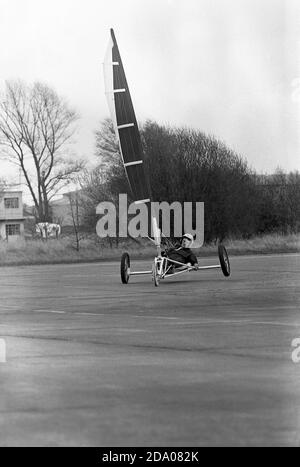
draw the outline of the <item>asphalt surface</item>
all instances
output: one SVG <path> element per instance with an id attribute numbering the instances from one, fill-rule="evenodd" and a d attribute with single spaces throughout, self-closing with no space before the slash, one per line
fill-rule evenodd
<path id="1" fill-rule="evenodd" d="M 300 446 L 300 365 L 292 362 L 292 341 L 300 336 L 299 290 L 300 256 L 294 255 L 231 258 L 232 276 L 227 280 L 220 271 L 192 272 L 162 283 L 156 289 L 148 276 L 133 278 L 128 286 L 120 284 L 118 263 L 0 268 L 0 338 L 4 338 L 7 346 L 7 363 L 0 363 L 0 446 L 206 446 L 210 445 L 263 446 Z M 136 262 L 136 269 L 149 269 L 149 262 Z M 202 259 L 201 264 L 213 264 L 213 259 Z"/>

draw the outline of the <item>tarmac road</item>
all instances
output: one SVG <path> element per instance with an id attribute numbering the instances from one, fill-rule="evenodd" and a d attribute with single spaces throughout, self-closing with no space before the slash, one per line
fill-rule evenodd
<path id="1" fill-rule="evenodd" d="M 132 278 L 129 285 L 120 284 L 119 263 L 111 263 L 0 268 L 0 337 L 5 339 L 7 347 L 7 362 L 0 365 L 0 446 L 206 446 L 210 445 L 267 446 L 300 446 L 300 365 L 292 362 L 292 340 L 300 336 L 299 255 L 232 257 L 232 276 L 227 280 L 220 271 L 194 272 L 161 283 L 160 288 L 155 288 L 149 277 Z M 136 262 L 137 269 L 150 268 L 148 263 Z M 212 264 L 213 259 L 202 259 L 201 264 Z"/>

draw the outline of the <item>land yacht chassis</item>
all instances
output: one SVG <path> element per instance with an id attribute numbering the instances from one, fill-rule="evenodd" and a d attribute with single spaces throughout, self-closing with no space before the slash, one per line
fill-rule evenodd
<path id="1" fill-rule="evenodd" d="M 143 271 L 131 271 L 130 265 L 131 267 L 130 257 L 127 252 L 123 253 L 121 260 L 121 266 L 120 270 L 121 274 L 121 280 L 123 284 L 128 284 L 131 276 L 151 275 L 155 286 L 158 287 L 162 279 L 171 279 L 180 274 L 183 274 L 192 271 L 199 271 L 215 269 L 221 269 L 225 277 L 230 277 L 230 261 L 225 246 L 221 244 L 218 245 L 219 264 L 216 265 L 200 266 L 198 268 L 173 260 L 167 256 L 162 256 L 160 237 L 156 237 L 156 240 L 149 239 L 156 244 L 157 250 L 157 255 L 154 259 L 151 270 Z"/>

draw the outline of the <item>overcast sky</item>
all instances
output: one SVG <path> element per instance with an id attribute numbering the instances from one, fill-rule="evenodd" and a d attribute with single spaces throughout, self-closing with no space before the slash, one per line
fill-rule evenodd
<path id="1" fill-rule="evenodd" d="M 272 172 L 279 166 L 288 171 L 300 168 L 300 32 L 299 0 L 40 0 L 0 0 L 0 88 L 3 89 L 5 80 L 19 78 L 29 82 L 37 80 L 46 82 L 69 101 L 81 114 L 81 130 L 77 137 L 76 152 L 93 161 L 94 147 L 94 130 L 108 114 L 103 85 L 102 64 L 108 41 L 110 27 L 114 28 L 128 80 L 138 120 L 153 119 L 162 124 L 191 126 L 218 137 L 248 160 L 250 166 L 261 172 Z M 0 161 L 0 175 L 6 173 L 6 164 Z"/>

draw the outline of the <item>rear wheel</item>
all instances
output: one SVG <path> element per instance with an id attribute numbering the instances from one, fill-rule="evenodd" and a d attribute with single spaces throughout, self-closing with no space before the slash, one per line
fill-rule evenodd
<path id="1" fill-rule="evenodd" d="M 121 274 L 121 279 L 123 284 L 128 284 L 130 276 L 130 258 L 128 253 L 124 253 L 122 256 L 121 261 L 121 266 L 120 270 Z"/>
<path id="2" fill-rule="evenodd" d="M 225 277 L 229 277 L 230 275 L 230 263 L 228 255 L 226 249 L 223 245 L 219 245 L 218 248 L 218 252 L 221 268 L 223 273 Z"/>

